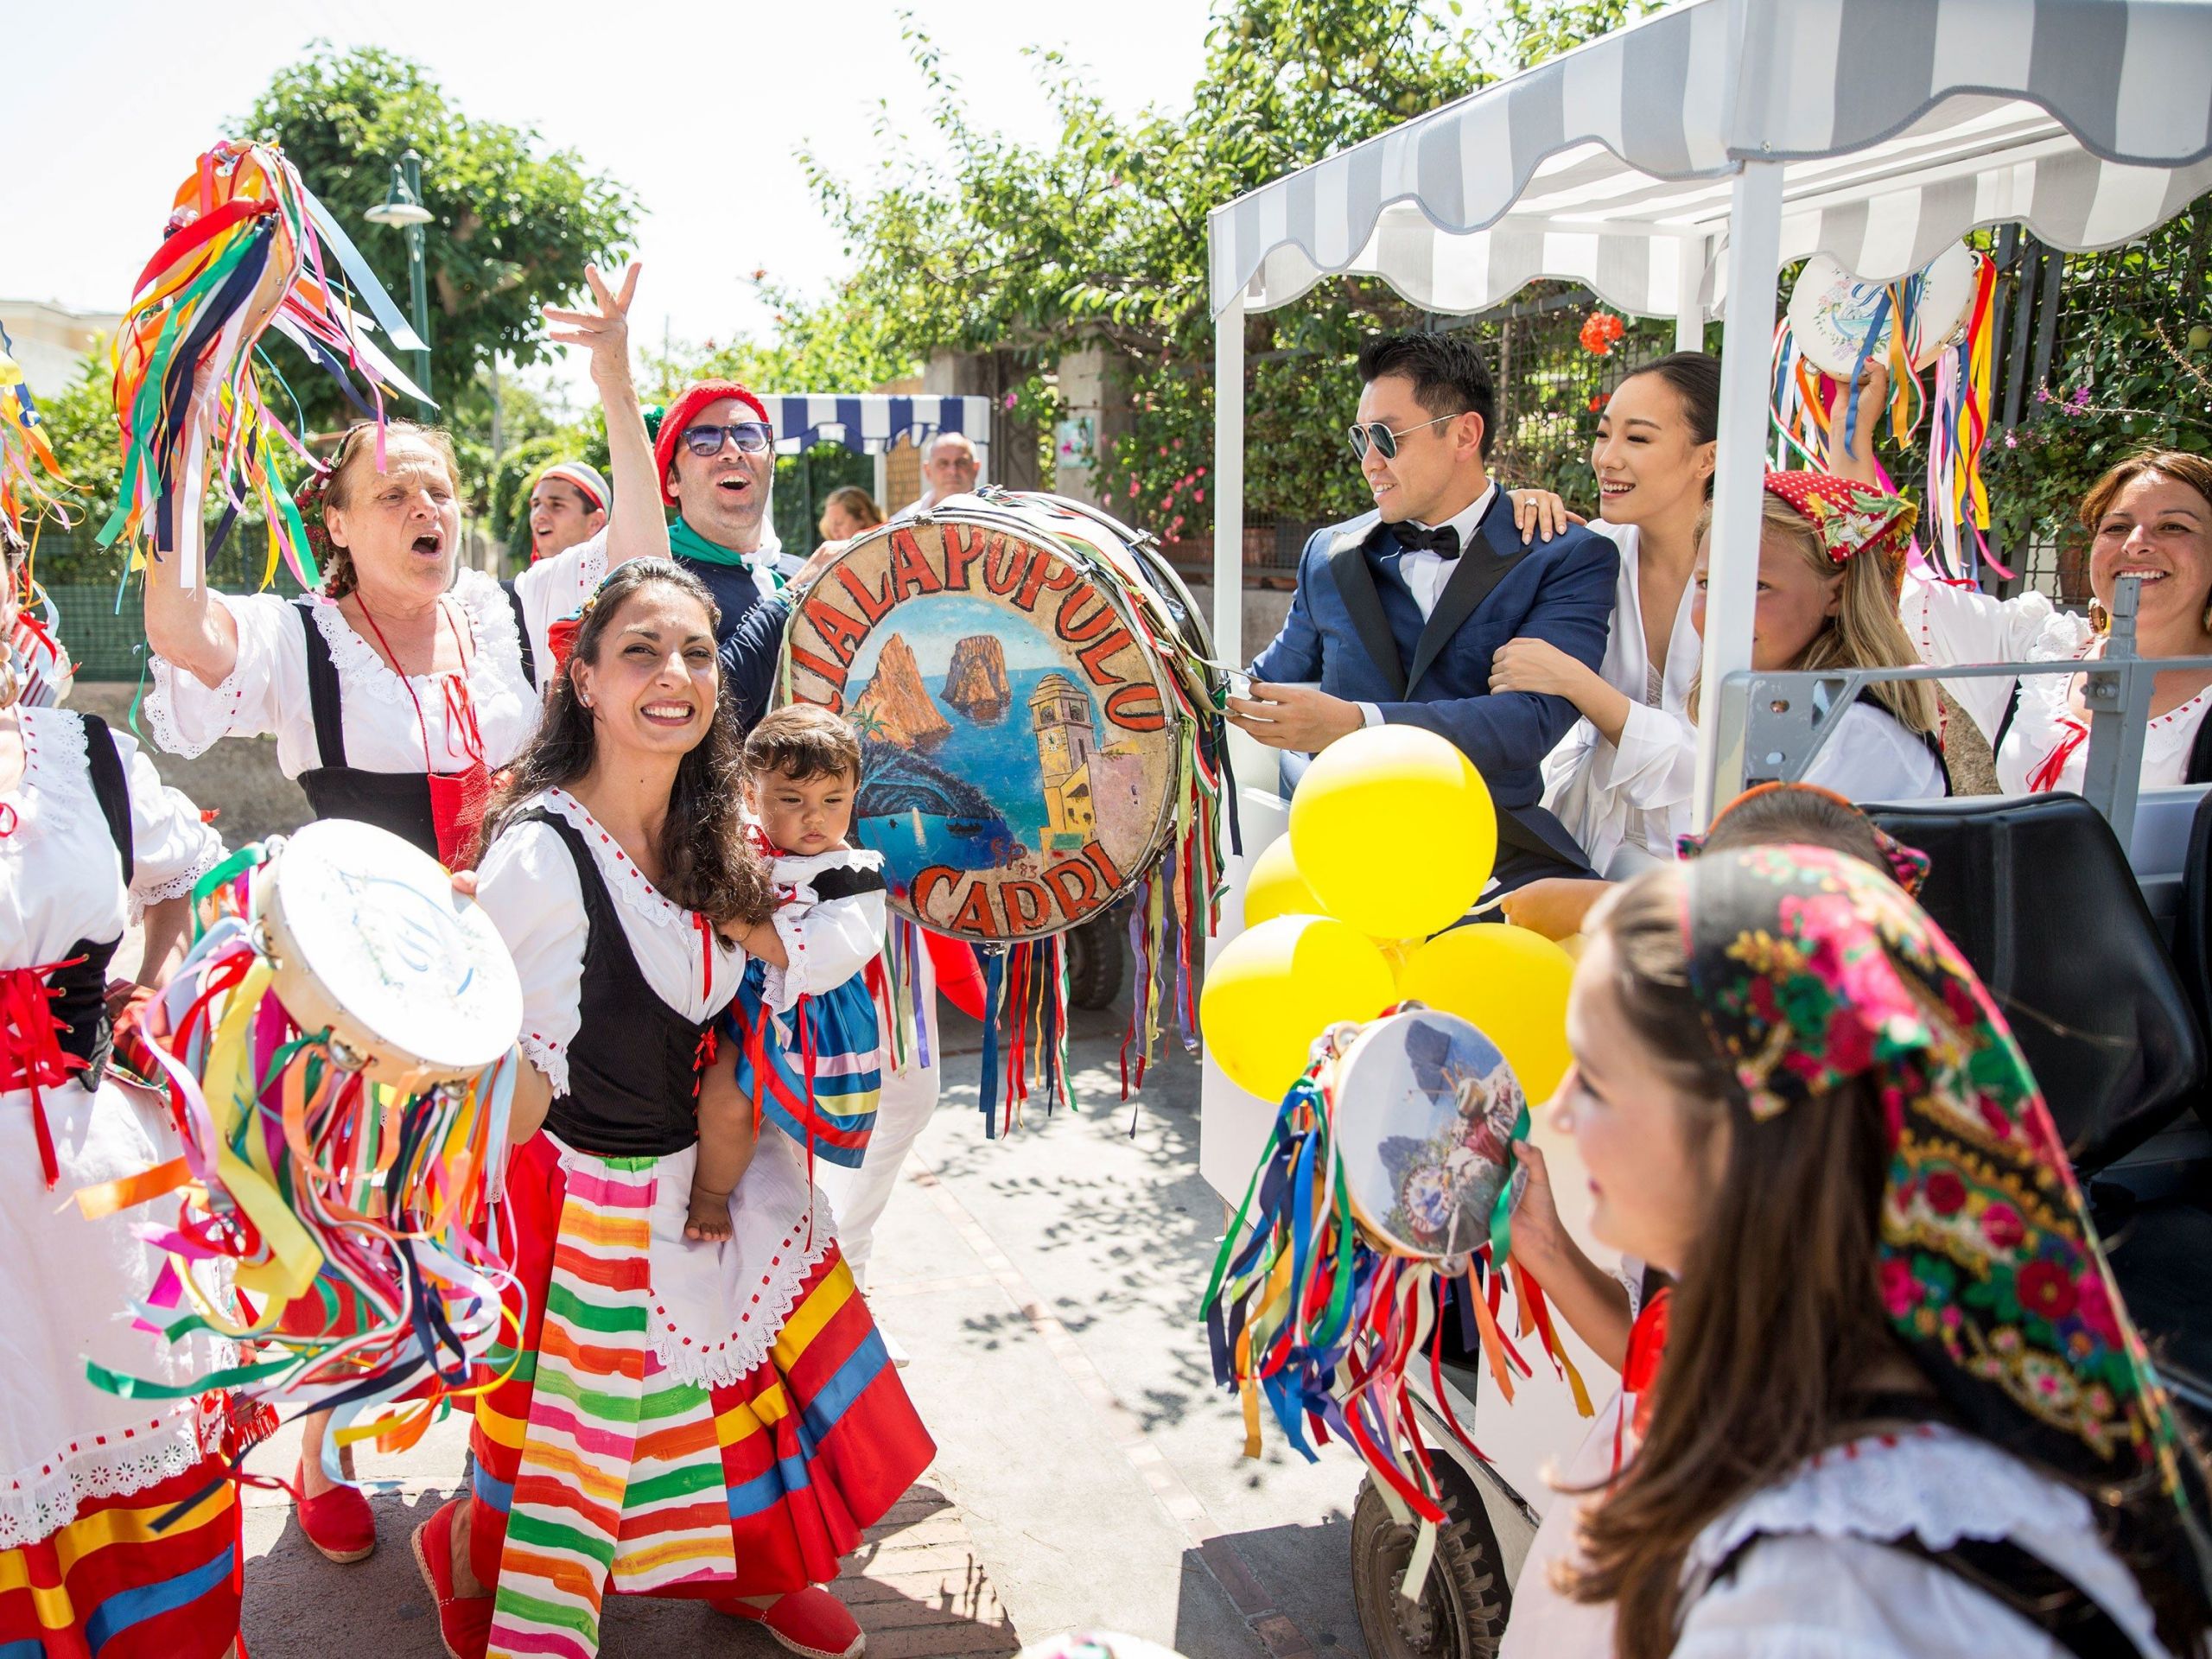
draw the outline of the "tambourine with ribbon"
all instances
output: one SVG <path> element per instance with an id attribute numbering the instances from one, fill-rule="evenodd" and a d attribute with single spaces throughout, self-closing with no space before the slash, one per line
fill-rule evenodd
<path id="1" fill-rule="evenodd" d="M 1859 448 L 1861 427 L 1887 412 L 1891 436 L 1902 446 L 1911 443 L 1923 418 L 1929 421 L 1928 475 L 1923 524 L 1932 532 L 1934 563 L 1943 575 L 1971 577 L 1979 561 L 2007 575 L 1987 547 L 1988 505 L 1978 462 L 1989 424 L 1995 269 L 1988 257 L 1961 243 L 1900 281 L 1862 281 L 1822 254 L 1806 261 L 1776 334 L 1772 417 L 1783 439 L 1818 470 L 1827 471 L 1835 445 Z M 1870 363 L 1879 363 L 1889 375 L 1887 410 L 1861 409 L 1860 376 Z M 1830 430 L 1830 404 L 1837 387 L 1847 387 L 1841 432 Z M 1934 369 L 1933 391 L 1923 385 L 1922 374 Z"/>
<path id="2" fill-rule="evenodd" d="M 175 1223 L 150 1229 L 171 1258 L 139 1321 L 169 1339 L 201 1329 L 258 1345 L 263 1356 L 193 1383 L 193 1392 L 221 1388 L 287 1407 L 338 1411 L 333 1447 L 365 1439 L 397 1450 L 418 1439 L 442 1401 L 474 1394 L 514 1353 L 499 1309 L 508 1274 L 491 1213 L 504 1166 L 522 1008 L 519 980 L 498 931 L 433 860 L 397 836 L 365 823 L 331 819 L 234 855 L 201 881 L 194 899 L 205 927 L 158 1001 L 144 1011 L 130 1058 L 168 1096 L 185 1141 L 184 1156 L 143 1176 L 79 1192 L 79 1204 L 94 1216 L 175 1195 Z M 146 1393 L 143 1381 L 94 1371 L 94 1383 L 123 1393 Z"/>
<path id="3" fill-rule="evenodd" d="M 1333 1433 L 1357 1450 L 1395 1519 L 1419 1529 L 1403 1593 L 1417 1597 L 1444 1514 L 1440 1492 L 1406 1392 L 1406 1370 L 1427 1357 L 1439 1411 L 1471 1451 L 1474 1443 L 1453 1416 L 1440 1377 L 1447 1311 L 1457 1318 L 1469 1349 L 1479 1345 L 1503 1397 L 1513 1398 L 1514 1374 L 1532 1375 L 1515 1341 L 1534 1336 L 1542 1344 L 1586 1417 L 1592 1407 L 1535 1283 L 1510 1257 L 1510 1216 L 1525 1179 L 1511 1147 L 1528 1131 L 1528 1103 L 1508 1061 L 1480 1029 L 1460 1017 L 1409 1003 L 1364 1026 L 1338 1026 L 1317 1041 L 1314 1064 L 1286 1097 L 1267 1147 L 1213 1269 L 1205 1303 L 1215 1380 L 1242 1396 L 1249 1456 L 1259 1456 L 1262 1396 L 1293 1446 L 1309 1459 Z M 1509 1280 L 1515 1293 L 1518 1326 L 1510 1337 L 1497 1319 Z"/>

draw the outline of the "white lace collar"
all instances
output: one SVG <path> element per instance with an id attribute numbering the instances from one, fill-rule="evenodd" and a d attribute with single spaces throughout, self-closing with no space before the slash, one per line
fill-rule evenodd
<path id="1" fill-rule="evenodd" d="M 24 751 L 24 769 L 19 789 L 36 785 L 44 792 L 50 792 L 58 777 L 89 779 L 86 724 L 79 715 L 66 709 L 18 704 L 18 715 Z"/>
<path id="2" fill-rule="evenodd" d="M 626 909 L 657 927 L 689 929 L 696 926 L 696 912 L 678 906 L 658 891 L 581 802 L 558 787 L 548 790 L 539 800 L 582 833 L 609 889 Z"/>
<path id="3" fill-rule="evenodd" d="M 499 584 L 480 571 L 463 568 L 445 595 L 458 605 L 467 620 L 474 647 L 469 676 L 470 690 L 522 682 L 520 644 L 511 605 Z M 308 609 L 327 648 L 346 693 L 362 692 L 391 705 L 410 704 L 410 685 L 417 699 L 426 699 L 436 694 L 441 677 L 435 675 L 400 676 L 365 637 L 350 625 L 337 601 L 317 594 Z"/>
<path id="4" fill-rule="evenodd" d="M 1763 1534 L 1806 1533 L 1885 1541 L 1912 1535 L 1934 1549 L 1948 1549 L 1963 1538 L 2000 1540 L 2031 1532 L 2077 1532 L 2092 1543 L 2096 1538 L 2092 1509 L 2082 1493 L 2042 1475 L 1980 1439 L 1933 1425 L 1847 1443 L 1809 1459 L 1793 1474 L 1761 1490 L 1704 1529 L 1688 1554 L 1686 1568 L 1711 1572 L 1748 1540 Z"/>
<path id="5" fill-rule="evenodd" d="M 2027 661 L 2080 660 L 2086 665 L 2100 638 L 2087 619 L 2068 612 L 2056 612 L 2047 620 L 2027 651 Z M 2050 721 L 2080 720 L 2072 705 L 2075 677 L 2059 672 L 2021 677 L 2022 701 L 2039 704 Z M 2152 741 L 2190 721 L 2212 697 L 2212 684 L 2188 701 L 2145 723 L 2146 734 Z"/>

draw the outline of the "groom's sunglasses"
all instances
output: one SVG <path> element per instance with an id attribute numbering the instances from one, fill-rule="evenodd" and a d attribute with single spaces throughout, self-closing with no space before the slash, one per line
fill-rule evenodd
<path id="1" fill-rule="evenodd" d="M 771 428 L 763 422 L 748 420 L 725 425 L 705 423 L 690 426 L 683 432 L 683 441 L 692 455 L 708 459 L 721 453 L 726 442 L 734 442 L 741 454 L 757 454 L 766 451 L 772 447 L 773 436 Z"/>
<path id="2" fill-rule="evenodd" d="M 1371 448 L 1377 450 L 1385 460 L 1395 458 L 1398 440 L 1402 436 L 1457 418 L 1460 411 L 1395 431 L 1380 421 L 1357 424 L 1350 428 L 1348 435 L 1356 459 L 1363 461 Z"/>

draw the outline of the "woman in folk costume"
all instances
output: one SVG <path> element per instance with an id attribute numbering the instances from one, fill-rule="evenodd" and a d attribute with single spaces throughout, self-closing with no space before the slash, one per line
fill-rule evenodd
<path id="1" fill-rule="evenodd" d="M 1575 1065 L 1554 1107 L 1592 1179 L 1597 1235 L 1676 1276 L 1647 1432 L 1623 1473 L 1593 1497 L 1570 1562 L 1516 1591 L 1516 1620 L 1547 1596 L 1611 1608 L 1613 1627 L 1548 1651 L 1713 1659 L 1738 1656 L 2197 1655 L 2210 1628 L 2203 1465 L 2181 1435 L 2098 1246 L 2050 1116 L 1989 995 L 1942 934 L 1887 875 L 1825 849 L 1770 846 L 1713 853 L 1639 878 L 1607 906 L 1577 971 L 1567 1020 Z"/>
<path id="2" fill-rule="evenodd" d="M 2140 577 L 2135 652 L 2145 658 L 2212 655 L 2212 461 L 2188 451 L 2145 449 L 2114 464 L 2087 491 L 2077 519 L 2089 538 L 2089 615 L 2062 610 L 2032 588 L 2008 601 L 1931 575 L 1906 577 L 1899 607 L 1907 635 L 1929 665 L 1953 666 L 2012 661 L 2092 661 L 2103 655 L 2110 607 L 2121 575 Z M 2014 679 L 1974 678 L 1944 682 L 1948 691 L 1992 744 L 2000 791 L 2082 791 L 2087 777 L 2089 715 L 2083 676 L 2050 673 Z M 2157 674 L 2144 740 L 2139 782 L 2145 789 L 2212 782 L 2212 671 L 2179 670 Z M 1869 422 L 1861 422 L 1857 449 L 1840 454 L 1837 472 L 1864 478 L 1875 476 Z M 1869 368 L 1865 407 L 1880 408 L 1889 384 L 1879 368 Z"/>
<path id="3" fill-rule="evenodd" d="M 214 593 L 200 568 L 187 585 L 174 556 L 149 561 L 143 604 L 154 683 L 143 706 L 154 741 L 169 753 L 194 757 L 224 737 L 275 734 L 279 767 L 302 785 L 315 816 L 372 822 L 456 868 L 471 857 L 496 770 L 506 766 L 536 732 L 552 662 L 547 637 L 553 622 L 573 613 L 610 563 L 667 550 L 667 536 L 658 512 L 620 515 L 604 541 L 536 564 L 509 585 L 460 565 L 459 484 L 450 439 L 435 429 L 398 421 L 355 423 L 342 437 L 327 470 L 300 491 L 304 516 L 322 538 L 325 591 L 296 599 Z M 619 295 L 587 270 L 598 310 L 549 313 L 559 342 L 585 345 L 605 410 L 615 474 L 632 502 L 654 499 L 652 462 L 630 374 L 626 321 L 639 270 L 632 265 Z M 308 1415 L 297 1481 L 302 1531 L 330 1560 L 352 1562 L 373 1551 L 376 1529 L 366 1498 L 326 1473 L 322 1440 L 327 1413 Z M 302 1306 L 316 1331 L 325 1321 L 318 1298 Z M 351 1475 L 351 1447 L 339 1463 Z"/>
<path id="4" fill-rule="evenodd" d="M 125 1179 L 182 1155 L 182 1144 L 160 1094 L 121 1080 L 111 1068 L 105 972 L 131 916 L 144 912 L 144 952 L 137 978 L 150 986 L 167 976 L 188 928 L 191 888 L 223 855 L 220 841 L 182 794 L 166 788 L 132 740 L 88 715 L 18 703 L 13 666 L 0 654 L 0 1133 L 12 1192 L 0 1210 L 0 1248 L 18 1268 L 0 1350 L 0 1655 L 102 1655 L 105 1659 L 212 1659 L 230 1650 L 238 1630 L 238 1512 L 225 1458 L 226 1427 L 218 1401 L 124 1398 L 87 1381 L 86 1361 L 180 1387 L 227 1366 L 226 1351 L 203 1335 L 164 1346 L 152 1360 L 132 1309 L 154 1299 L 167 1259 L 163 1249 L 137 1237 L 138 1217 L 112 1209 L 95 1220 L 69 1199 L 78 1190 Z M 0 639 L 13 624 L 26 548 L 2 518 L 7 581 L 0 586 Z"/>
<path id="5" fill-rule="evenodd" d="M 1669 1276 L 1628 1255 L 1611 1273 L 1591 1259 L 1560 1224 L 1542 1150 L 1522 1141 L 1514 1154 L 1530 1173 L 1527 1190 L 1514 1212 L 1514 1252 L 1585 1344 L 1621 1375 L 1621 1388 L 1599 1411 L 1584 1440 L 1564 1466 L 1547 1477 L 1563 1494 L 1548 1510 L 1523 1562 L 1500 1659 L 1548 1659 L 1551 1655 L 1605 1652 L 1612 1622 L 1610 1606 L 1576 1603 L 1551 1592 L 1554 1567 L 1571 1560 L 1583 1517 L 1633 1455 L 1649 1424 L 1673 1287 Z M 1796 844 L 1826 848 L 1888 873 L 1909 895 L 1916 893 L 1929 870 L 1926 856 L 1891 838 L 1856 807 L 1817 785 L 1770 783 L 1751 788 L 1721 810 L 1703 836 L 1684 836 L 1678 850 L 1684 859 L 1753 846 Z M 1614 883 L 1571 883 L 1598 904 L 1616 889 Z"/>
<path id="6" fill-rule="evenodd" d="M 550 689 L 546 722 L 493 813 L 477 892 L 511 948 L 524 986 L 525 1082 L 518 1095 L 509 1174 L 523 1356 L 516 1374 L 481 1397 L 473 1434 L 474 1489 L 433 1516 L 415 1539 L 450 1654 L 594 1654 L 607 1592 L 703 1599 L 805 1655 L 855 1656 L 862 1637 L 843 1605 L 819 1586 L 925 1466 L 934 1449 L 899 1384 L 807 1179 L 803 1150 L 782 1135 L 760 1136 L 733 1193 L 728 1240 L 687 1242 L 699 1115 L 735 1091 L 735 1050 L 712 1035 L 747 970 L 742 940 L 773 936 L 773 893 L 741 823 L 740 741 L 721 699 L 712 600 L 698 580 L 670 562 L 647 559 L 616 570 L 587 608 L 566 670 Z"/>

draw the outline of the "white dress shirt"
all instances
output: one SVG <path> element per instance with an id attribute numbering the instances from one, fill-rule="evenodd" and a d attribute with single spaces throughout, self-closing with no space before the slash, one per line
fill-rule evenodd
<path id="1" fill-rule="evenodd" d="M 1458 566 L 1457 558 L 1448 560 L 1431 549 L 1407 550 L 1400 553 L 1400 570 L 1425 621 L 1431 616 L 1443 588 Z M 1458 532 L 1461 557 L 1471 547 L 1478 527 L 1498 492 L 1493 480 L 1471 505 L 1436 528 L 1450 527 Z M 1364 724 L 1370 727 L 1384 723 L 1379 707 L 1372 702 L 1360 702 Z M 1425 530 L 1432 527 L 1413 522 L 1413 527 Z"/>

